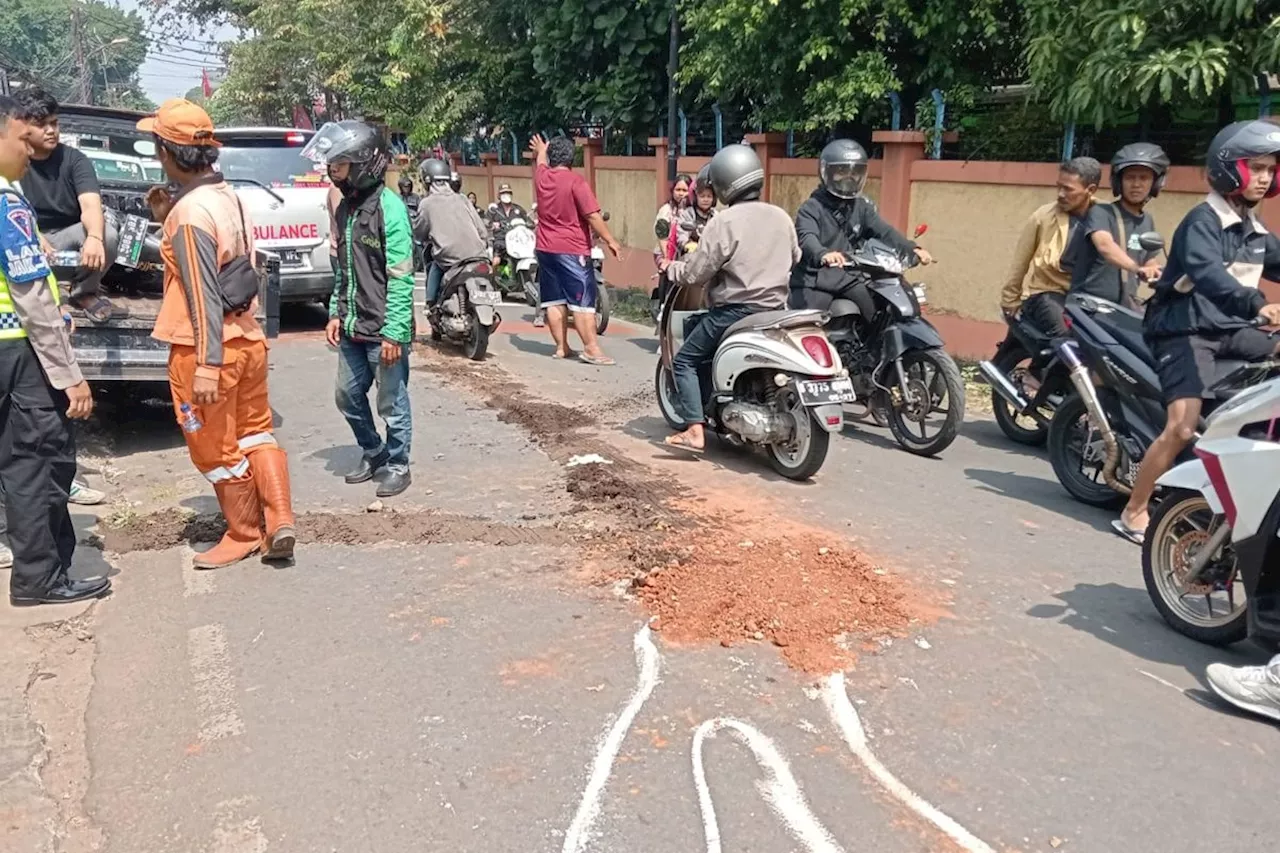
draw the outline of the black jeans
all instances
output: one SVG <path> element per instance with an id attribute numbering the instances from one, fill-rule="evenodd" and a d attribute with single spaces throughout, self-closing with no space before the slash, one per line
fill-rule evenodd
<path id="1" fill-rule="evenodd" d="M 69 493 L 76 470 L 74 437 L 66 411 L 68 402 L 65 394 L 51 387 L 28 340 L 0 340 L 0 489 L 3 493 L 9 543 L 15 559 L 10 578 L 10 594 L 19 597 L 40 595 L 61 581 L 70 567 L 77 542 L 68 507 Z"/>
<path id="2" fill-rule="evenodd" d="M 705 423 L 704 401 L 698 372 L 702 365 L 713 358 L 721 338 L 733 324 L 758 310 L 742 305 L 727 305 L 712 308 L 700 318 L 696 326 L 685 338 L 683 344 L 673 360 L 672 368 L 678 397 L 677 404 L 680 415 L 688 425 Z"/>
<path id="3" fill-rule="evenodd" d="M 1053 338 L 1066 338 L 1070 334 L 1064 322 L 1066 294 L 1051 292 L 1043 292 L 1030 296 L 1023 305 L 1022 314 L 1036 328 Z"/>

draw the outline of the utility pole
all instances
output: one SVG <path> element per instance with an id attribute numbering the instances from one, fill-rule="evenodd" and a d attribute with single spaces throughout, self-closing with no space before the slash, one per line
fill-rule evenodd
<path id="1" fill-rule="evenodd" d="M 667 132 L 668 182 L 674 184 L 678 171 L 678 151 L 675 138 L 677 131 L 677 84 L 676 79 L 679 69 L 679 31 L 677 5 L 677 0 L 672 0 L 670 17 L 669 56 L 668 74 L 669 81 Z"/>
<path id="2" fill-rule="evenodd" d="M 78 102 L 87 105 L 92 103 L 91 84 L 91 78 L 84 46 L 84 37 L 82 11 L 79 3 L 72 3 L 70 11 L 71 37 L 72 42 L 73 60 L 77 73 L 76 95 Z"/>

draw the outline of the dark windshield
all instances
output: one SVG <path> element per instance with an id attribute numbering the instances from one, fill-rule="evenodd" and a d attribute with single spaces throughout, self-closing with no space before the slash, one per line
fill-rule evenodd
<path id="1" fill-rule="evenodd" d="M 247 179 L 256 181 L 272 188 L 283 188 L 329 186 L 327 176 L 312 162 L 299 156 L 303 146 L 289 144 L 280 139 L 224 139 L 219 155 L 218 164 L 223 175 L 230 179 Z"/>

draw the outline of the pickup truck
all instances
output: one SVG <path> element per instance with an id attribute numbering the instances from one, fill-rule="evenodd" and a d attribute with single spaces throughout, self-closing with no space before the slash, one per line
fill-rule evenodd
<path id="1" fill-rule="evenodd" d="M 167 345 L 150 337 L 162 297 L 163 277 L 159 253 L 159 223 L 151 222 L 145 195 L 158 182 L 152 165 L 155 152 L 153 140 L 136 129 L 136 124 L 145 114 L 133 111 L 66 104 L 59 112 L 62 141 L 89 154 L 99 181 L 104 206 L 117 229 L 131 236 L 122 240 L 121 257 L 104 276 L 104 294 L 117 306 L 127 309 L 129 316 L 95 324 L 77 308 L 70 311 L 76 325 L 71 339 L 83 374 L 92 382 L 156 384 L 155 391 L 167 394 Z M 280 258 L 272 253 L 259 251 L 260 291 L 256 315 L 269 337 L 277 337 L 279 329 Z M 67 269 L 55 261 L 54 270 L 60 279 Z"/>

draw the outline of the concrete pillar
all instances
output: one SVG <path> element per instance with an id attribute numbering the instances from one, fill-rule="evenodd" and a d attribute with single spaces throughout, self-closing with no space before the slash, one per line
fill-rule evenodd
<path id="1" fill-rule="evenodd" d="M 667 174 L 668 140 L 664 137 L 652 137 L 648 139 L 648 144 L 654 149 L 655 177 L 657 206 L 660 207 L 667 202 L 670 195 L 670 186 Z"/>
<path id="2" fill-rule="evenodd" d="M 493 152 L 485 152 L 480 155 L 481 162 L 486 171 L 488 198 L 482 206 L 482 208 L 496 201 L 496 192 L 494 168 L 498 160 L 498 155 Z"/>
<path id="3" fill-rule="evenodd" d="M 754 148 L 762 163 L 764 170 L 764 183 L 761 195 L 761 201 L 769 201 L 771 197 L 771 181 L 773 173 L 772 160 L 786 159 L 787 135 L 783 133 L 772 132 L 759 134 L 749 134 L 746 138 L 748 143 Z"/>
<path id="4" fill-rule="evenodd" d="M 604 148 L 604 139 L 600 137 L 593 138 L 585 137 L 577 137 L 574 142 L 583 149 L 583 161 L 586 180 L 593 191 L 599 193 L 596 184 L 596 158 L 603 156 Z"/>

